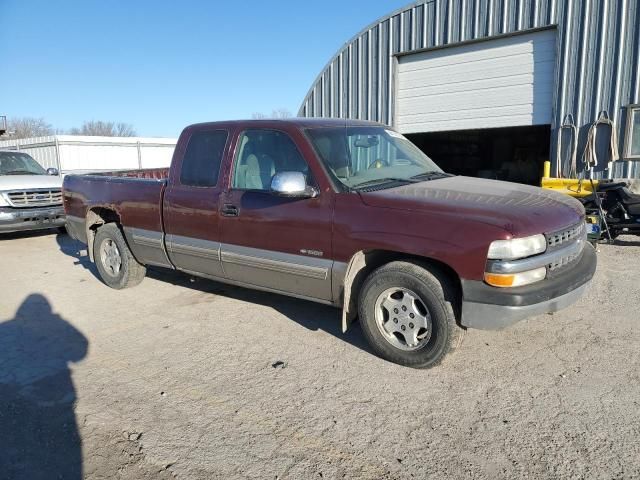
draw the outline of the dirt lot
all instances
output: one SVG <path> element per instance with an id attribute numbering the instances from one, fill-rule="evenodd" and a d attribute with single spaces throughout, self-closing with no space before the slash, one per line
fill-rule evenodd
<path id="1" fill-rule="evenodd" d="M 6 236 L 0 243 L 0 478 L 220 478 L 301 479 L 326 478 L 404 479 L 409 478 L 640 478 L 640 244 L 630 237 L 613 246 L 601 245 L 595 286 L 579 304 L 559 314 L 531 319 L 503 332 L 468 331 L 462 348 L 439 368 L 420 372 L 385 362 L 369 353 L 357 324 L 347 335 L 340 335 L 338 310 L 302 301 L 230 287 L 170 272 L 154 271 L 138 288 L 118 292 L 101 285 L 79 245 L 66 236 L 47 233 Z"/>

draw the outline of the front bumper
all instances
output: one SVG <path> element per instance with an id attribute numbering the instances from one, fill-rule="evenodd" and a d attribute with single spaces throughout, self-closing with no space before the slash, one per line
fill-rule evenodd
<path id="1" fill-rule="evenodd" d="M 572 268 L 554 277 L 527 286 L 510 288 L 497 288 L 480 281 L 462 281 L 463 298 L 461 324 L 467 327 L 488 330 L 494 330 L 504 328 L 532 316 L 555 312 L 567 307 L 579 299 L 587 289 L 595 273 L 597 262 L 595 250 L 591 245 L 586 244 L 580 258 Z"/>
<path id="2" fill-rule="evenodd" d="M 18 208 L 0 208 L 0 233 L 5 233 L 22 231 L 46 229 L 60 227 L 65 225 L 65 219 L 64 208 L 61 206 L 53 207 L 27 208 L 24 209 Z"/>

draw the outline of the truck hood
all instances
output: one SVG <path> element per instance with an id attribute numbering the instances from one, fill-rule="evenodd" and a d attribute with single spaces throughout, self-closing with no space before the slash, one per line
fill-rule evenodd
<path id="1" fill-rule="evenodd" d="M 361 192 L 361 198 L 365 204 L 374 207 L 407 210 L 434 215 L 456 215 L 465 220 L 486 223 L 503 229 L 513 236 L 523 236 L 556 231 L 579 222 L 584 216 L 584 208 L 579 201 L 561 193 L 536 187 L 500 181 L 458 176 L 422 182 L 373 192 Z"/>
<path id="2" fill-rule="evenodd" d="M 0 175 L 0 191 L 23 190 L 35 189 L 58 188 L 62 188 L 62 177 L 47 175 Z"/>

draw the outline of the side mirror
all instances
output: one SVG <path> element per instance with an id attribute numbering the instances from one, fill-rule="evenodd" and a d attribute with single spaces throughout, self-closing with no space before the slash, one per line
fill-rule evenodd
<path id="1" fill-rule="evenodd" d="M 276 173 L 272 179 L 271 184 L 271 191 L 274 195 L 293 198 L 313 198 L 318 195 L 318 191 L 313 187 L 307 185 L 304 174 L 300 172 L 285 171 Z"/>
<path id="2" fill-rule="evenodd" d="M 54 176 L 59 176 L 59 170 L 56 168 L 50 167 L 52 168 L 47 168 L 46 172 L 48 176 L 49 175 Z"/>

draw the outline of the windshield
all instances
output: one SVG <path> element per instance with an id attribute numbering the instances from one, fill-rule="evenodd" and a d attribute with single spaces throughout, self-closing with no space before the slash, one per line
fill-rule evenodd
<path id="1" fill-rule="evenodd" d="M 430 176 L 446 175 L 435 163 L 406 138 L 398 133 L 380 126 L 347 126 L 343 127 L 324 127 L 309 129 L 307 132 L 318 154 L 329 171 L 346 187 L 357 189 L 362 187 L 388 183 L 391 186 L 400 182 L 409 183 L 426 179 Z"/>
<path id="2" fill-rule="evenodd" d="M 46 171 L 30 156 L 24 153 L 18 152 L 0 152 L 0 175 L 46 175 Z"/>

